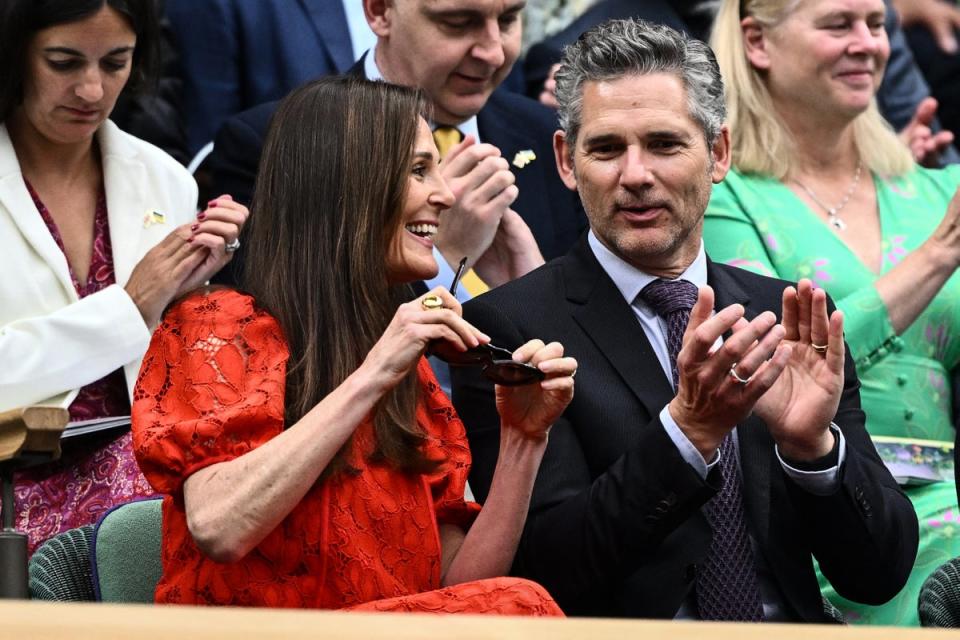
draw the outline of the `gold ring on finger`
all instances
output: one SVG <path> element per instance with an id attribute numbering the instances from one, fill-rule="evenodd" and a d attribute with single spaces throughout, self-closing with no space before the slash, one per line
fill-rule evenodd
<path id="1" fill-rule="evenodd" d="M 421 305 L 424 310 L 436 310 L 441 309 L 444 307 L 442 299 L 437 295 L 432 294 L 424 297 L 421 301 Z"/>
<path id="2" fill-rule="evenodd" d="M 819 345 L 811 342 L 811 347 L 818 353 L 822 354 L 826 353 L 827 349 L 828 349 L 828 345 Z"/>
<path id="3" fill-rule="evenodd" d="M 737 382 L 742 385 L 747 385 L 752 379 L 752 375 L 744 379 L 737 373 L 736 368 L 737 362 L 729 369 L 729 375 Z"/>

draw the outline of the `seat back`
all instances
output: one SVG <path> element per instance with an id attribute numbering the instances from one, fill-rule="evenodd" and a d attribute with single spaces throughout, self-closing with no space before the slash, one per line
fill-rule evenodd
<path id="1" fill-rule="evenodd" d="M 921 588 L 918 600 L 918 607 L 921 626 L 952 628 L 960 628 L 960 558 L 954 558 L 941 565 L 928 577 Z"/>
<path id="2" fill-rule="evenodd" d="M 162 499 L 157 498 L 131 502 L 118 506 L 103 516 L 95 528 L 91 548 L 92 568 L 97 599 L 106 602 L 153 603 L 156 585 L 162 573 L 161 554 L 161 509 Z"/>
<path id="3" fill-rule="evenodd" d="M 94 525 L 87 525 L 63 532 L 45 541 L 35 552 L 30 560 L 28 569 L 30 598 L 37 600 L 74 601 L 94 601 L 95 597 L 90 559 L 90 545 L 93 535 Z"/>

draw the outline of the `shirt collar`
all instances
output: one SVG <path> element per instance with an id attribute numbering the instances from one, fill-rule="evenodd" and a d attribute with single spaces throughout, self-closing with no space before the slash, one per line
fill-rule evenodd
<path id="1" fill-rule="evenodd" d="M 647 285 L 659 277 L 647 273 L 631 265 L 616 255 L 600 242 L 591 228 L 588 234 L 588 242 L 590 247 L 601 266 L 610 277 L 628 304 L 633 305 L 639 294 Z M 699 287 L 707 284 L 707 265 L 704 247 L 702 240 L 697 255 L 694 260 L 678 278 L 686 280 Z"/>
<path id="2" fill-rule="evenodd" d="M 379 80 L 386 81 L 375 61 L 375 48 L 371 48 L 366 54 L 364 58 L 364 73 L 367 79 L 374 81 Z M 472 134 L 477 142 L 481 142 L 476 115 L 461 123 L 454 126 L 462 133 L 464 137 Z M 431 122 L 431 128 L 436 128 L 436 123 Z"/>

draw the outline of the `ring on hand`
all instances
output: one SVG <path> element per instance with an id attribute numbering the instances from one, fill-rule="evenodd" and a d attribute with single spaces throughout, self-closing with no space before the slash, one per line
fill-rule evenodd
<path id="1" fill-rule="evenodd" d="M 442 300 L 439 296 L 431 294 L 425 297 L 421 301 L 421 305 L 424 310 L 433 310 L 442 309 L 444 305 Z"/>
<path id="2" fill-rule="evenodd" d="M 736 363 L 729 369 L 729 375 L 737 382 L 743 385 L 747 385 L 752 379 L 752 375 L 747 377 L 746 379 L 742 378 L 736 371 Z"/>
<path id="3" fill-rule="evenodd" d="M 572 373 L 570 375 L 571 378 L 575 378 L 575 377 L 577 373 L 578 369 L 574 369 Z"/>
<path id="4" fill-rule="evenodd" d="M 240 246 L 239 238 L 237 238 L 232 241 L 226 244 L 224 247 L 226 253 L 232 253 L 238 250 Z"/>
<path id="5" fill-rule="evenodd" d="M 827 349 L 828 349 L 828 345 L 819 345 L 811 342 L 811 347 L 818 353 L 822 354 L 826 353 Z"/>

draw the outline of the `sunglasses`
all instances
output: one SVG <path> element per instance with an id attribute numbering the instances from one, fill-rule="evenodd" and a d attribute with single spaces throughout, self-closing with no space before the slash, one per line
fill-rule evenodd
<path id="1" fill-rule="evenodd" d="M 429 353 L 452 366 L 458 367 L 477 366 L 482 367 L 481 371 L 482 375 L 496 384 L 504 386 L 521 386 L 535 383 L 545 379 L 545 374 L 533 365 L 514 361 L 510 350 L 490 344 L 483 344 L 461 352 L 450 343 L 442 340 L 430 345 Z M 465 256 L 460 262 L 449 292 L 455 295 L 460 280 L 465 270 L 467 259 Z"/>

